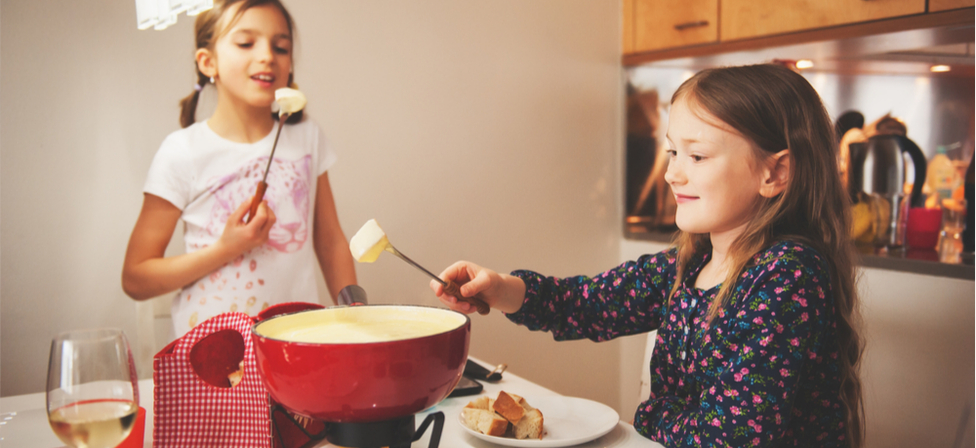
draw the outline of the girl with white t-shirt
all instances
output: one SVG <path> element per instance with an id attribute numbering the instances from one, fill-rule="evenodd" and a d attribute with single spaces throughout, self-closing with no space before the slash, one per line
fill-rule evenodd
<path id="1" fill-rule="evenodd" d="M 155 157 L 144 188 L 144 203 L 129 242 L 121 278 L 124 291 L 135 300 L 144 300 L 179 289 L 171 307 L 176 337 L 219 313 L 237 311 L 254 315 L 272 304 L 297 301 L 318 302 L 315 259 L 322 271 L 334 303 L 340 289 L 357 281 L 345 234 L 340 229 L 327 171 L 337 159 L 318 126 L 298 112 L 286 123 L 279 123 L 271 111 L 275 89 L 293 85 L 292 64 L 293 29 L 291 16 L 278 0 L 217 0 L 212 8 L 195 19 L 197 82 L 194 93 L 182 100 L 181 129 L 167 136 Z M 267 178 L 268 188 L 254 218 L 247 221 L 248 207 L 266 168 L 277 127 L 284 125 Z M 216 109 L 208 121 L 195 123 L 195 110 L 201 89 L 210 81 L 218 93 Z M 163 254 L 180 219 L 184 224 L 185 254 L 167 257 Z"/>

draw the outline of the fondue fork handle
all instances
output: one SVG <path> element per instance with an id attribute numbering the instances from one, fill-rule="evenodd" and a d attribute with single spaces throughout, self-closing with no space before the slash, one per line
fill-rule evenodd
<path id="1" fill-rule="evenodd" d="M 448 280 L 444 286 L 444 292 L 458 299 L 458 300 L 466 302 L 476 307 L 477 311 L 480 315 L 487 315 L 490 311 L 489 305 L 480 298 L 478 294 L 471 297 L 466 297 L 461 294 L 459 285 L 452 281 Z"/>
<path id="2" fill-rule="evenodd" d="M 256 214 L 259 206 L 262 201 L 268 185 L 264 180 L 258 182 L 255 194 L 253 198 L 249 208 L 249 212 L 247 217 L 245 223 L 250 223 Z"/>
<path id="3" fill-rule="evenodd" d="M 395 255 L 426 274 L 443 285 L 445 293 L 454 297 L 461 301 L 463 301 L 475 306 L 479 314 L 484 315 L 489 314 L 490 310 L 489 305 L 477 295 L 470 297 L 464 297 L 459 290 L 460 286 L 450 280 L 445 281 L 412 260 L 403 254 L 390 244 L 387 244 L 385 250 Z"/>

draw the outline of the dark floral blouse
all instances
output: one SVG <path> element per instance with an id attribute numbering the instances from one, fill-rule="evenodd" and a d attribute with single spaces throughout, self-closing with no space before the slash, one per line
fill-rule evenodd
<path id="1" fill-rule="evenodd" d="M 529 271 L 513 271 L 527 286 L 524 307 L 507 318 L 532 330 L 550 331 L 557 341 L 587 338 L 597 342 L 658 329 L 657 338 L 650 365 L 652 380 L 650 397 L 638 407 L 633 424 L 639 433 L 668 447 L 846 446 L 845 412 L 840 400 L 840 375 L 829 270 L 825 259 L 810 247 L 783 241 L 754 257 L 754 264 L 743 273 L 728 306 L 709 325 L 705 323 L 708 307 L 721 285 L 705 291 L 694 287 L 695 280 L 708 255 L 690 264 L 685 282 L 669 301 L 668 296 L 676 277 L 676 250 L 647 255 L 594 277 L 551 278 Z"/>

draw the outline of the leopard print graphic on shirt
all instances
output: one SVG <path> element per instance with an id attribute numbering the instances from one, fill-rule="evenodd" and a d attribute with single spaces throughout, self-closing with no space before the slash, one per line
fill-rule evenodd
<path id="1" fill-rule="evenodd" d="M 311 187 L 311 156 L 307 155 L 296 162 L 274 159 L 268 175 L 268 186 L 265 197 L 270 208 L 274 211 L 277 221 L 273 227 L 267 246 L 271 249 L 283 252 L 294 252 L 300 249 L 308 237 L 308 212 L 310 207 Z M 206 229 L 210 234 L 218 237 L 222 233 L 228 217 L 243 202 L 250 201 L 267 165 L 268 157 L 261 157 L 245 165 L 238 171 L 222 178 L 210 190 L 217 200 Z"/>
<path id="2" fill-rule="evenodd" d="M 221 310 L 228 312 L 242 311 L 252 315 L 270 306 L 264 299 L 259 304 L 260 290 L 265 284 L 259 259 L 266 263 L 274 259 L 276 253 L 292 253 L 300 250 L 309 238 L 309 215 L 312 193 L 311 155 L 307 155 L 294 161 L 274 158 L 267 179 L 268 186 L 264 198 L 275 215 L 276 220 L 267 243 L 240 255 L 231 262 L 197 282 L 192 291 L 184 291 L 184 298 L 187 302 L 197 300 L 202 307 L 209 302 L 217 301 Z M 243 165 L 236 171 L 213 181 L 209 191 L 216 200 L 206 224 L 200 231 L 208 233 L 215 239 L 220 237 L 231 214 L 244 202 L 250 203 L 267 165 L 268 157 L 263 156 Z M 188 323 L 191 328 L 209 316 L 201 316 L 195 311 L 189 318 Z"/>

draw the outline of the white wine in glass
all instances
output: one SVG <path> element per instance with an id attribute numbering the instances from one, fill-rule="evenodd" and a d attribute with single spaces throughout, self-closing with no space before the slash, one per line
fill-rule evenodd
<path id="1" fill-rule="evenodd" d="M 77 448 L 113 448 L 122 442 L 132 429 L 135 422 L 139 403 L 137 379 L 130 348 L 124 333 L 117 329 L 97 329 L 62 333 L 53 339 L 51 348 L 47 384 L 47 410 L 50 424 L 54 432 L 67 446 Z"/>

